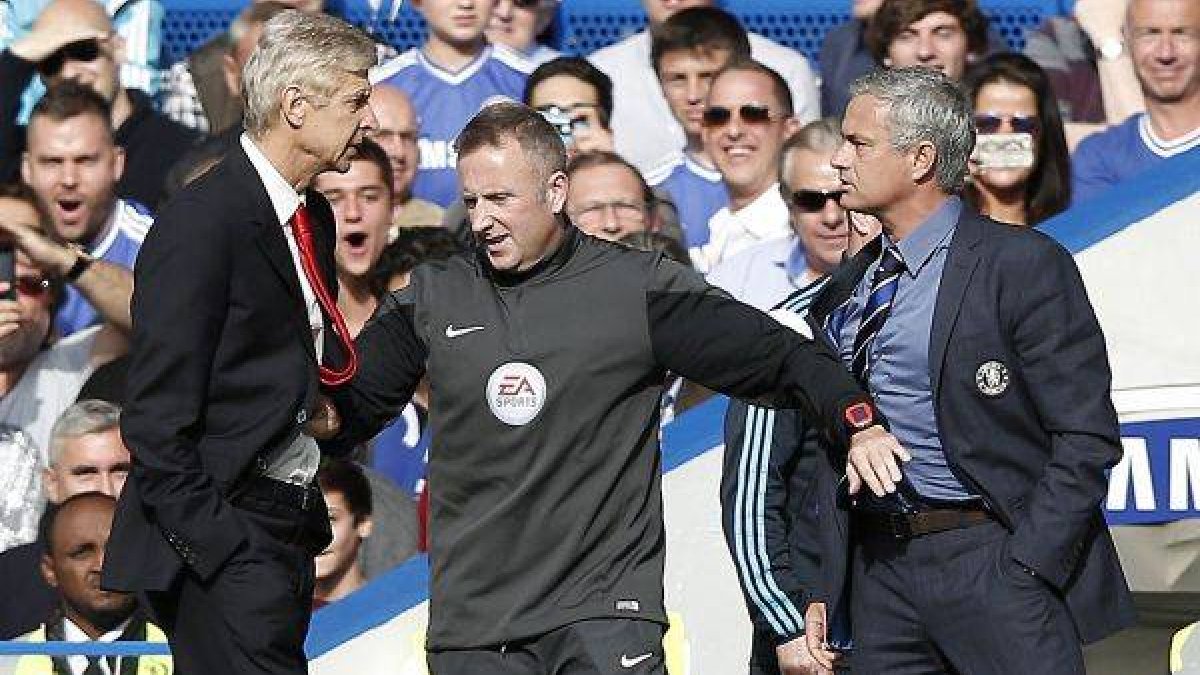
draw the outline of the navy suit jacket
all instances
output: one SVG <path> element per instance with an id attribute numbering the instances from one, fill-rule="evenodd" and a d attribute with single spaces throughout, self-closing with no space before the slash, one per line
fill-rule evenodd
<path id="1" fill-rule="evenodd" d="M 1063 595 L 1083 641 L 1092 642 L 1134 622 L 1132 599 L 1100 508 L 1107 491 L 1107 470 L 1122 457 L 1117 417 L 1110 398 L 1111 376 L 1104 339 L 1072 256 L 1056 242 L 1037 231 L 997 223 L 965 209 L 952 236 L 934 310 L 929 351 L 929 367 L 940 436 L 950 464 L 985 498 L 990 509 L 1010 532 L 1009 552 Z M 845 449 L 828 446 L 818 469 L 822 525 L 823 580 L 819 595 L 834 613 L 849 611 L 840 605 L 852 535 L 844 491 Z M 817 328 L 850 296 L 872 261 L 880 255 L 881 239 L 876 239 L 841 267 L 812 305 L 810 320 Z M 981 377 L 999 370 L 992 362 L 1003 364 L 1007 385 Z"/>
<path id="2" fill-rule="evenodd" d="M 319 391 L 316 354 L 299 280 L 288 245 L 263 183 L 241 146 L 236 144 L 219 164 L 169 201 L 146 237 L 135 268 L 135 290 L 132 304 L 133 338 L 121 430 L 134 462 L 119 501 L 105 559 L 103 586 L 119 591 L 166 591 L 185 566 L 202 579 L 211 578 L 248 537 L 229 497 L 256 468 L 257 460 L 293 442 L 316 404 Z M 315 254 L 327 287 L 336 294 L 334 217 L 322 195 L 309 189 L 305 198 L 314 221 Z M 309 524 L 317 537 L 328 537 L 328 517 L 319 506 Z M 341 354 L 326 319 L 325 355 Z"/>

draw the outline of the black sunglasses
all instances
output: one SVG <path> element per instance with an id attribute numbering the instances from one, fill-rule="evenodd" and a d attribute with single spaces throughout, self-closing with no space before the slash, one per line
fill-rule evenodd
<path id="1" fill-rule="evenodd" d="M 742 121 L 749 124 L 764 124 L 775 118 L 772 114 L 768 106 L 757 104 L 745 104 L 735 109 L 722 106 L 712 106 L 705 109 L 702 115 L 702 125 L 710 127 L 717 127 L 727 125 L 731 120 L 736 109 Z"/>
<path id="2" fill-rule="evenodd" d="M 978 132 L 984 134 L 990 134 L 997 133 L 1005 120 L 1009 122 L 1014 133 L 1027 133 L 1036 135 L 1040 129 L 1040 121 L 1036 116 L 1022 115 L 1003 115 L 991 113 L 981 113 L 974 116 L 975 125 Z"/>
<path id="3" fill-rule="evenodd" d="M 791 203 L 800 210 L 806 213 L 815 213 L 821 211 L 830 200 L 837 201 L 846 192 L 842 190 L 829 191 L 809 190 L 803 189 L 792 192 L 791 197 Z"/>
<path id="4" fill-rule="evenodd" d="M 529 9 L 538 7 L 541 1 L 542 0 L 512 0 L 512 3 L 515 7 L 523 9 Z"/>
<path id="5" fill-rule="evenodd" d="M 99 39 L 91 38 L 67 44 L 37 64 L 37 70 L 43 78 L 50 78 L 58 75 L 67 61 L 91 62 L 97 59 L 101 52 Z"/>
<path id="6" fill-rule="evenodd" d="M 39 298 L 49 290 L 50 284 L 48 280 L 38 276 L 32 275 L 18 275 L 11 282 L 12 286 L 18 294 L 26 297 Z"/>

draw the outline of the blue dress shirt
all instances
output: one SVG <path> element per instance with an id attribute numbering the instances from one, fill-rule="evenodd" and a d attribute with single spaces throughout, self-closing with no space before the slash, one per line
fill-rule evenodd
<path id="1" fill-rule="evenodd" d="M 903 473 L 910 486 L 923 498 L 940 501 L 962 501 L 976 497 L 953 472 L 948 465 L 938 430 L 929 367 L 929 347 L 934 309 L 950 242 L 963 207 L 959 197 L 951 197 L 910 235 L 898 243 L 892 243 L 884 234 L 884 245 L 896 247 L 905 263 L 889 315 L 869 349 L 869 388 L 878 407 L 889 421 L 893 435 L 914 457 L 903 467 Z M 847 306 L 847 318 L 841 329 L 839 348 L 843 362 L 850 365 L 854 340 L 878 261 L 869 267 Z"/>

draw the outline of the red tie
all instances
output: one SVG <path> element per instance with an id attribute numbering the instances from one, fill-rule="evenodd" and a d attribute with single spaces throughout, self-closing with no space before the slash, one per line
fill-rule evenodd
<path id="1" fill-rule="evenodd" d="M 319 364 L 319 375 L 321 383 L 328 386 L 341 386 L 352 378 L 357 370 L 358 360 L 354 345 L 342 316 L 324 283 L 316 264 L 311 223 L 306 206 L 302 203 L 289 222 L 293 230 L 300 256 L 302 267 L 320 306 L 333 323 L 335 331 L 347 355 L 347 362 L 341 370 L 334 370 Z"/>

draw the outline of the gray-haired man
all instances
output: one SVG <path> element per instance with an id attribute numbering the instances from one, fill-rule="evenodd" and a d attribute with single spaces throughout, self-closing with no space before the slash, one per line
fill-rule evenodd
<path id="1" fill-rule="evenodd" d="M 871 73 L 855 82 L 842 129 L 845 140 L 831 161 L 840 174 L 843 207 L 877 216 L 884 232 L 837 272 L 812 304 L 810 322 L 833 341 L 847 367 L 865 384 L 911 458 L 864 448 L 821 453 L 818 470 L 824 585 L 806 614 L 810 651 L 827 666 L 852 631 L 854 670 L 863 673 L 1084 673 L 1080 642 L 1092 642 L 1132 622 L 1131 598 L 1098 505 L 1106 492 L 1106 472 L 1121 456 L 1116 415 L 1109 399 L 1110 374 L 1103 337 L 1070 253 L 1037 231 L 1001 225 L 969 211 L 958 197 L 974 140 L 968 101 L 946 76 L 920 67 Z"/>
<path id="2" fill-rule="evenodd" d="M 130 468 L 131 456 L 121 439 L 119 428 L 120 408 L 110 403 L 98 400 L 82 400 L 68 407 L 51 427 L 49 449 L 49 465 L 42 471 L 42 482 L 49 504 L 53 507 L 78 494 L 96 491 L 115 498 L 120 494 Z M 55 605 L 56 596 L 37 570 L 44 542 L 34 542 L 12 548 L 0 554 L 0 595 L 6 599 L 0 606 L 0 639 L 13 638 L 35 628 Z"/>
<path id="3" fill-rule="evenodd" d="M 184 188 L 161 212 L 138 257 L 133 305 L 134 343 L 128 371 L 122 433 L 134 454 L 134 465 L 121 498 L 105 563 L 104 583 L 113 590 L 145 592 L 158 624 L 167 632 L 178 669 L 191 673 L 296 674 L 307 672 L 303 648 L 313 587 L 313 556 L 330 541 L 328 515 L 313 479 L 321 456 L 305 425 L 316 408 L 320 383 L 341 381 L 354 371 L 353 346 L 335 302 L 334 219 L 326 199 L 309 187 L 315 175 L 327 170 L 347 170 L 365 134 L 376 126 L 366 74 L 376 57 L 373 41 L 337 18 L 288 10 L 265 23 L 263 38 L 244 69 L 246 133 L 218 166 Z"/>

